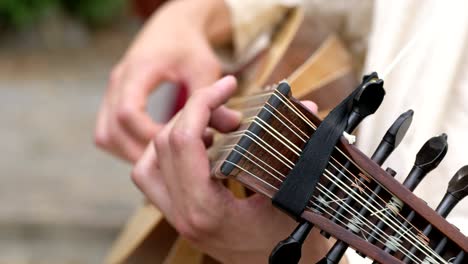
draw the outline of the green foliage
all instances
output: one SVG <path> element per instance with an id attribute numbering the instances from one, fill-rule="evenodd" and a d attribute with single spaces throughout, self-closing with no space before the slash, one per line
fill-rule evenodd
<path id="1" fill-rule="evenodd" d="M 0 27 L 16 27 L 14 28 L 23 27 L 34 22 L 48 10 L 56 5 L 57 0 L 0 0 Z"/>
<path id="2" fill-rule="evenodd" d="M 114 18 L 121 13 L 124 7 L 125 1 L 123 0 L 61 0 L 64 7 L 70 14 L 74 15 L 80 19 L 91 25 L 96 26 L 102 25 L 108 22 Z"/>
<path id="3" fill-rule="evenodd" d="M 125 5 L 125 0 L 0 0 L 0 28 L 23 28 L 37 21 L 42 17 L 48 14 L 46 13 L 53 9 L 57 10 L 61 9 L 80 20 L 92 26 L 99 26 L 107 23 L 123 12 Z"/>

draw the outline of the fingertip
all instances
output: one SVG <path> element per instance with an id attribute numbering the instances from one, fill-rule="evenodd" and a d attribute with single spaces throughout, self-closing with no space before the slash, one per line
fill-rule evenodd
<path id="1" fill-rule="evenodd" d="M 302 104 L 312 112 L 316 114 L 317 112 L 318 114 L 318 108 L 317 104 L 311 101 L 307 100 L 305 101 L 301 101 Z"/>
<path id="2" fill-rule="evenodd" d="M 215 82 L 213 86 L 217 89 L 222 89 L 230 91 L 234 91 L 237 86 L 237 81 L 235 77 L 231 75 L 228 75 L 224 77 Z"/>

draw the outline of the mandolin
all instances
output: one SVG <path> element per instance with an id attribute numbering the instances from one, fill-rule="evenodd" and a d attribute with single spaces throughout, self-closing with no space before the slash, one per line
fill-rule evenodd
<path id="1" fill-rule="evenodd" d="M 412 192 L 430 171 L 439 165 L 448 150 L 447 135 L 443 134 L 429 139 L 417 154 L 415 164 L 405 181 L 401 184 L 392 177 L 397 173 L 390 168 L 384 170 L 380 166 L 402 140 L 411 122 L 413 111 L 407 111 L 401 115 L 387 132 L 372 157 L 367 157 L 354 146 L 350 134 L 362 119 L 376 111 L 383 99 L 383 81 L 374 73 L 365 77 L 355 91 L 345 100 L 347 113 L 344 117 L 343 131 L 338 131 L 339 137 L 336 142 L 330 141 L 321 145 L 329 145 L 330 151 L 326 152 L 320 144 L 310 145 L 314 138 L 326 133 L 338 133 L 326 127 L 337 120 L 327 117 L 323 122 L 292 96 L 290 85 L 286 80 L 257 94 L 231 100 L 228 105 L 242 111 L 243 121 L 238 130 L 218 137 L 211 152 L 213 177 L 222 179 L 231 178 L 240 182 L 249 189 L 273 199 L 274 204 L 297 220 L 300 224 L 286 240 L 280 242 L 270 257 L 270 263 L 297 263 L 300 258 L 300 247 L 313 225 L 319 228 L 326 237 L 334 236 L 338 241 L 320 263 L 338 263 L 348 247 L 353 248 L 363 256 L 373 259 L 375 263 L 467 263 L 468 238 L 444 218 L 456 204 L 468 194 L 468 166 L 461 168 L 450 181 L 447 193 L 435 211 Z M 301 191 L 307 194 L 300 211 L 295 211 L 300 195 Z M 323 169 L 314 172 L 315 159 L 323 160 Z M 287 193 L 287 198 L 282 200 L 281 193 Z M 328 115 L 333 116 L 340 105 Z M 292 181 L 293 176 L 300 180 Z"/>
<path id="2" fill-rule="evenodd" d="M 290 11 L 281 24 L 276 30 L 270 46 L 259 54 L 254 60 L 243 65 L 239 69 L 232 72 L 238 78 L 239 90 L 237 97 L 244 97 L 255 96 L 265 84 L 278 82 L 286 76 L 293 88 L 292 92 L 296 98 L 315 101 L 320 109 L 319 116 L 323 117 L 356 85 L 357 81 L 353 72 L 351 56 L 338 38 L 329 32 L 319 27 L 311 28 L 310 24 L 318 23 L 310 20 L 315 18 L 305 17 L 302 9 L 295 8 Z M 164 220 L 164 216 L 149 203 L 144 203 L 129 220 L 109 252 L 105 262 L 110 264 L 119 263 L 163 263 L 167 264 L 192 263 L 213 263 L 214 261 L 192 247 L 189 242 L 178 236 L 175 230 Z M 237 197 L 243 197 L 247 194 L 245 188 L 235 180 L 229 180 L 226 184 Z M 314 38 L 309 38 L 312 29 Z"/>

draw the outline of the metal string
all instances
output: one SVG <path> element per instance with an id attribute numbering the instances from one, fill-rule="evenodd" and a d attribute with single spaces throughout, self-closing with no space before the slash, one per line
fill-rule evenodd
<path id="1" fill-rule="evenodd" d="M 362 223 L 371 229 L 376 227 L 378 232 L 382 233 L 380 236 L 385 239 L 389 239 L 393 236 L 391 234 L 387 234 L 382 230 L 380 229 L 374 224 L 369 220 L 361 215 L 360 219 L 362 222 L 363 218 L 366 222 Z M 329 171 L 325 170 L 327 172 L 323 174 L 327 178 L 334 183 L 347 194 L 350 195 L 349 191 L 345 190 L 341 185 L 345 186 L 346 188 L 350 189 L 345 183 L 338 179 L 341 184 L 338 186 L 337 181 L 327 175 L 335 176 Z M 283 181 L 266 169 L 251 159 L 247 157 L 242 153 L 234 149 L 236 152 L 245 157 L 250 161 L 256 166 L 266 172 L 273 177 L 281 182 Z M 404 232 L 397 230 L 398 226 L 394 227 L 390 225 L 386 221 L 382 219 L 377 216 L 377 218 L 383 221 L 401 237 L 406 238 L 405 234 L 408 232 Z M 352 214 L 359 214 L 354 208 L 347 204 L 343 203 L 352 210 L 354 211 L 353 213 L 345 207 L 344 209 Z M 403 248 L 398 247 L 401 252 L 407 256 L 408 254 L 403 251 L 407 251 L 412 255 L 415 255 L 409 251 L 409 250 L 403 247 Z M 323 189 L 329 192 L 337 198 L 339 197 L 328 190 L 321 184 L 319 182 L 320 189 Z M 280 175 L 284 178 L 287 178 L 283 174 L 279 172 L 267 164 L 270 168 L 276 171 Z M 253 154 L 247 151 L 248 155 L 256 158 L 257 160 L 261 160 Z M 407 240 L 411 245 L 416 247 L 416 248 L 420 249 L 418 246 L 407 239 Z M 371 212 L 373 211 L 367 207 L 363 203 L 358 201 L 362 206 L 367 208 Z M 359 196 L 358 193 L 358 197 L 364 200 L 365 203 L 372 205 L 366 200 Z M 336 200 L 329 201 L 322 204 L 327 205 Z M 385 245 L 384 241 L 378 240 L 375 236 L 374 238 L 380 242 Z M 430 255 L 428 255 L 423 252 L 428 258 L 433 259 Z M 276 190 L 278 189 L 270 184 L 269 185 Z M 366 230 L 359 227 L 361 232 Z M 326 196 L 333 200 L 333 198 L 326 194 Z M 317 200 L 321 201 L 320 197 L 317 197 Z M 353 194 L 357 194 L 354 190 L 350 190 L 355 193 Z M 344 177 L 351 181 L 347 176 Z M 352 219 L 346 218 L 351 222 Z M 375 210 L 379 209 L 373 206 Z M 232 161 L 228 163 L 233 164 Z M 242 149 L 246 151 L 244 147 Z M 257 175 L 256 178 L 260 178 Z M 366 233 L 370 233 L 367 230 Z M 416 242 L 420 242 L 417 239 Z M 377 203 L 377 205 L 381 205 Z M 411 229 L 407 229 L 408 231 Z M 410 258 L 412 256 L 408 256 Z M 261 180 L 264 182 L 266 181 Z M 338 214 L 342 215 L 341 213 Z M 405 231 L 407 230 L 402 230 Z"/>
<path id="2" fill-rule="evenodd" d="M 265 181 L 260 177 L 256 175 L 235 163 L 228 161 L 224 161 L 233 165 L 268 185 L 273 189 L 278 190 L 276 187 Z M 343 223 L 344 226 L 346 226 L 346 223 L 327 211 L 326 212 L 322 206 L 321 208 L 321 203 L 319 204 L 312 202 L 312 204 L 322 209 L 325 213 L 329 214 L 333 218 L 334 218 Z M 328 190 L 321 184 L 319 184 L 320 189 L 324 189 L 321 192 L 331 199 L 334 199 L 330 195 L 323 192 L 325 191 L 332 194 L 337 198 L 337 196 Z M 341 213 L 337 211 L 327 203 L 323 205 L 325 205 L 337 213 L 350 222 L 352 220 Z M 411 256 L 401 250 L 403 254 L 413 260 L 415 258 L 422 261 L 418 258 L 406 248 L 402 248 L 409 253 L 413 256 Z M 385 244 L 385 242 L 374 236 L 369 232 L 364 229 L 360 228 L 360 231 L 364 233 L 364 232 L 371 236 L 383 244 Z M 269 174 L 273 177 L 277 179 L 278 178 L 261 166 L 256 163 L 253 163 L 258 167 Z M 385 239 L 384 235 L 390 237 L 391 235 L 386 234 L 382 229 L 376 229 L 381 233 L 382 233 L 381 237 Z M 366 219 L 371 225 L 364 223 L 368 228 L 377 227 L 373 223 Z M 348 205 L 346 206 L 350 207 L 356 214 L 357 212 L 355 209 Z M 312 207 L 306 207 L 311 210 L 315 210 Z M 314 196 L 318 201 L 321 198 Z M 347 211 L 351 213 L 347 208 L 343 208 Z M 250 156 L 256 156 L 250 153 L 249 153 Z M 280 173 L 279 174 L 285 178 L 285 176 Z M 339 201 L 339 199 L 336 199 L 332 201 Z M 239 152 L 238 152 L 238 154 L 245 155 Z M 432 257 L 425 255 L 428 257 L 432 259 Z M 329 171 L 328 174 L 332 175 Z M 257 156 L 256 159 L 260 159 Z"/>
<path id="3" fill-rule="evenodd" d="M 295 105 L 290 103 L 289 99 L 285 97 L 282 93 L 273 93 L 274 97 L 275 96 L 285 105 L 298 116 L 307 124 L 313 129 L 315 130 L 316 129 L 316 125 L 311 122 L 310 121 L 303 113 L 299 111 Z M 346 155 L 342 152 L 339 148 L 335 147 L 341 154 L 357 168 L 362 172 L 364 172 L 365 171 L 356 164 Z M 340 164 L 342 168 L 343 168 L 354 177 L 355 177 L 357 181 L 359 179 L 354 175 L 345 167 Z M 377 196 L 383 203 L 387 203 L 380 196 L 376 194 L 376 198 Z M 373 193 L 373 190 L 370 190 L 368 186 L 364 185 L 365 187 Z M 410 222 L 406 221 L 407 222 L 417 230 L 417 228 L 413 226 Z M 363 178 L 369 178 L 368 175 L 363 175 L 360 176 L 366 176 Z M 402 215 L 398 213 L 398 214 L 401 218 L 405 219 Z M 384 189 L 388 192 L 388 191 L 384 186 L 380 186 Z M 284 118 L 287 120 L 291 123 L 292 123 L 288 118 Z M 274 115 L 275 118 L 279 120 L 279 118 L 278 117 Z M 288 127 L 290 126 L 286 126 L 291 132 L 292 130 Z M 278 94 L 282 97 L 283 98 L 278 98 Z M 266 109 L 266 106 L 262 108 Z M 331 157 L 337 162 L 333 157 L 334 156 Z M 302 132 L 299 128 L 297 129 Z M 393 215 L 391 217 L 395 218 Z M 274 109 L 278 112 L 275 108 L 272 109 Z M 418 229 L 419 233 L 422 233 L 419 231 Z M 303 141 L 305 142 L 304 138 Z"/>
<path id="4" fill-rule="evenodd" d="M 257 123 L 260 126 L 266 131 L 270 133 L 274 138 L 282 143 L 286 146 L 291 150 L 285 143 L 276 136 L 271 133 L 270 131 L 260 124 L 255 120 L 257 119 L 264 123 L 264 124 L 269 126 L 271 129 L 271 127 L 262 120 L 257 118 L 254 118 L 253 121 Z M 270 111 L 265 107 L 262 108 L 267 109 L 274 117 L 281 121 L 281 122 L 284 126 L 289 128 L 292 132 L 293 131 L 290 127 L 285 124 L 284 123 L 284 122 Z M 289 143 L 290 144 L 300 150 L 299 148 L 288 140 L 286 139 Z M 282 115 L 281 112 L 277 111 L 274 107 L 271 108 L 274 109 L 274 110 Z M 279 132 L 273 129 L 277 134 L 282 136 Z M 313 126 L 314 128 L 316 127 L 312 124 L 308 122 L 305 122 Z M 344 172 L 338 171 L 341 173 L 346 177 L 348 178 L 347 176 L 342 173 Z M 257 163 L 253 162 L 251 162 L 258 166 L 259 166 Z M 415 240 L 419 243 L 420 241 L 416 238 Z M 305 140 L 300 137 L 295 133 L 300 139 Z M 296 155 L 299 155 L 299 153 L 295 152 Z M 337 168 L 330 163 L 328 164 L 330 164 L 334 167 Z M 291 123 L 290 120 L 286 119 L 287 120 Z M 300 132 L 303 132 L 299 128 Z M 264 142 L 266 146 L 268 144 Z M 261 107 L 257 109 L 261 109 L 262 107 Z M 260 137 L 259 139 L 263 141 Z M 398 222 L 398 221 L 396 218 L 395 220 Z M 396 229 L 395 231 L 398 233 L 398 232 Z M 253 134 L 257 137 L 259 137 L 255 135 L 256 134 Z M 357 177 L 353 175 L 355 178 Z M 281 102 L 282 100 L 284 104 L 284 102 L 282 99 Z M 259 145 L 261 144 L 256 143 Z M 285 160 L 289 161 L 288 159 Z M 368 203 L 367 201 L 364 202 Z M 281 96 L 283 96 L 282 93 Z M 293 107 L 295 107 L 294 104 Z M 270 154 L 272 153 L 270 152 L 269 152 Z M 284 155 L 283 158 L 285 158 Z M 253 140 L 252 137 L 251 139 Z M 274 156 L 276 155 L 271 155 Z M 329 173 L 331 174 L 330 171 Z M 277 179 L 276 176 L 275 178 Z M 269 106 L 271 107 L 271 105 Z M 296 112 L 295 110 L 294 112 Z M 361 198 L 360 196 L 359 198 Z M 384 209 L 386 209 L 385 207 Z M 288 106 L 289 108 L 289 105 Z M 284 139 L 284 136 L 283 137 Z M 375 200 L 374 201 L 375 203 Z"/>

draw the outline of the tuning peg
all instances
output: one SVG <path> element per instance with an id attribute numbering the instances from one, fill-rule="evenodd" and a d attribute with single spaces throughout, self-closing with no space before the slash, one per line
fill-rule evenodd
<path id="1" fill-rule="evenodd" d="M 344 255 L 349 245 L 342 241 L 338 240 L 332 247 L 328 252 L 325 257 L 320 260 L 317 264 L 338 264 Z M 373 192 L 370 197 L 369 200 L 374 200 L 380 192 L 382 188 L 379 184 L 373 191 Z M 362 207 L 357 215 L 359 216 L 363 216 L 367 214 L 368 213 L 368 209 L 366 207 Z M 386 171 L 391 177 L 395 177 L 396 173 L 393 169 L 387 167 Z M 359 230 L 358 228 L 355 230 Z"/>
<path id="2" fill-rule="evenodd" d="M 413 191 L 429 172 L 436 168 L 444 157 L 447 152 L 448 146 L 446 133 L 439 136 L 433 137 L 426 142 L 419 151 L 416 156 L 416 159 L 413 167 L 403 183 L 403 185 L 411 191 Z M 385 226 L 385 222 L 379 221 L 376 228 L 372 231 L 368 238 L 368 243 L 374 243 L 376 240 L 377 232 Z M 386 211 L 385 214 L 390 214 L 393 212 Z M 361 256 L 365 256 L 362 253 L 358 252 Z M 395 201 L 399 201 L 397 198 Z"/>
<path id="3" fill-rule="evenodd" d="M 414 112 L 412 110 L 408 110 L 399 116 L 390 127 L 385 134 L 371 158 L 375 162 L 379 165 L 382 165 L 385 161 L 401 142 L 409 128 L 411 124 Z M 318 263 L 339 263 L 349 245 L 342 241 L 337 241 L 329 251 L 325 257 L 321 259 Z M 381 187 L 377 186 L 374 190 L 373 193 L 369 199 L 375 199 L 376 194 L 380 193 Z M 396 176 L 396 172 L 390 168 L 387 168 L 386 172 L 392 177 Z M 358 215 L 365 215 L 367 212 L 367 208 L 362 207 Z M 351 204 L 353 200 L 351 196 L 344 202 L 347 204 Z M 336 217 L 340 216 L 343 210 L 343 206 L 339 209 L 340 213 L 336 213 Z M 329 233 L 321 232 L 324 236 L 328 237 Z"/>
<path id="4" fill-rule="evenodd" d="M 269 264 L 286 264 L 290 263 L 293 264 L 298 263 L 301 257 L 301 253 L 302 245 L 305 240 L 313 227 L 313 225 L 306 221 L 302 221 L 296 228 L 289 237 L 284 240 L 280 241 L 273 250 L 269 258 Z"/>
<path id="5" fill-rule="evenodd" d="M 382 103 L 385 93 L 383 86 L 384 83 L 383 80 L 379 79 L 377 73 L 373 72 L 371 74 L 364 76 L 363 80 L 361 84 L 361 91 L 355 96 L 353 104 L 353 108 L 348 119 L 347 131 L 353 131 L 364 118 L 374 113 Z"/>
<path id="6" fill-rule="evenodd" d="M 447 213 L 460 201 L 468 195 L 468 164 L 460 169 L 456 173 L 449 182 L 447 192 L 443 200 L 443 201 L 447 200 L 447 202 L 439 205 L 441 211 L 449 210 Z"/>
<path id="7" fill-rule="evenodd" d="M 408 110 L 399 116 L 390 127 L 387 131 L 376 149 L 371 157 L 372 160 L 379 165 L 382 165 L 385 161 L 401 142 L 406 133 L 411 125 L 412 119 L 414 113 L 412 110 Z M 335 214 L 335 218 L 332 221 L 336 223 L 341 217 L 343 215 L 344 207 L 340 207 Z M 354 197 L 350 195 L 345 201 L 344 204 L 349 205 L 354 202 Z M 321 232 L 324 236 L 328 237 L 329 236 L 326 232 Z M 353 191 L 358 191 L 357 186 Z M 363 181 L 365 179 L 360 178 L 359 181 Z"/>
<path id="8" fill-rule="evenodd" d="M 468 195 L 468 165 L 458 170 L 449 182 L 448 187 L 446 193 L 437 207 L 436 212 L 443 217 L 447 217 L 448 215 L 457 204 Z M 444 249 L 446 242 L 445 238 L 440 241 L 436 247 L 435 252 L 440 253 Z M 427 225 L 423 231 L 423 235 L 429 235 L 432 230 L 432 225 Z M 410 251 L 413 255 L 416 252 L 416 248 L 412 247 Z M 409 263 L 410 259 L 407 257 L 402 261 L 405 263 Z"/>
<path id="9" fill-rule="evenodd" d="M 454 264 L 462 264 L 465 256 L 465 252 L 463 250 L 459 252 L 459 253 L 451 263 Z"/>
<path id="10" fill-rule="evenodd" d="M 414 114 L 413 110 L 408 110 L 399 116 L 387 131 L 371 158 L 374 161 L 378 164 L 383 164 L 383 163 L 393 151 L 401 142 L 409 128 L 411 124 L 413 118 L 413 114 Z"/>
<path id="11" fill-rule="evenodd" d="M 445 156 L 448 150 L 447 135 L 444 133 L 439 136 L 429 139 L 423 146 L 417 154 L 415 162 L 413 167 L 408 176 L 403 183 L 404 186 L 413 191 L 423 178 L 431 171 L 436 168 Z"/>

